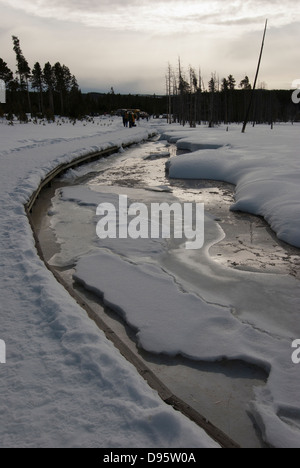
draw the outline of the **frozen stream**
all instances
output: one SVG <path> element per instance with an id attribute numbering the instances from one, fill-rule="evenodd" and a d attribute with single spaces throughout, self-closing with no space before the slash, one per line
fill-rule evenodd
<path id="1" fill-rule="evenodd" d="M 169 181 L 165 174 L 165 157 L 176 155 L 176 147 L 163 141 L 154 141 L 130 149 L 67 174 L 52 200 L 52 204 L 46 216 L 37 217 L 41 244 L 47 259 L 72 284 L 77 260 L 90 254 L 100 261 L 102 271 L 107 271 L 108 278 L 107 293 L 118 290 L 121 299 L 122 282 L 132 266 L 136 266 L 131 278 L 136 274 L 136 283 L 129 292 L 133 303 L 138 294 L 138 280 L 152 278 L 149 271 L 162 271 L 175 280 L 185 300 L 193 294 L 206 304 L 226 310 L 243 325 L 260 331 L 271 340 L 292 341 L 300 328 L 293 303 L 299 301 L 298 283 L 300 267 L 299 251 L 277 241 L 264 221 L 254 216 L 230 212 L 229 208 L 233 201 L 234 187 L 224 183 L 201 181 Z M 191 346 L 178 345 L 178 351 L 173 351 L 171 336 L 176 344 L 180 342 L 179 332 L 183 325 L 177 319 L 176 324 L 165 322 L 158 333 L 159 318 L 148 333 L 142 330 L 136 317 L 125 314 L 126 322 L 113 310 L 104 311 L 95 295 L 85 291 L 76 281 L 73 286 L 81 292 L 135 352 L 139 354 L 168 387 L 243 447 L 264 447 L 260 433 L 249 410 L 249 403 L 255 399 L 254 388 L 265 387 L 269 372 L 268 359 L 264 361 L 262 349 L 258 349 L 256 357 L 245 345 L 244 355 L 233 342 L 227 359 L 223 359 L 216 349 L 216 359 L 210 348 L 206 346 L 207 354 L 195 351 L 195 338 L 191 332 Z M 186 251 L 178 241 L 148 240 L 99 240 L 96 235 L 96 206 L 103 201 L 114 202 L 119 194 L 127 195 L 132 202 L 143 202 L 148 206 L 153 202 L 204 202 L 207 214 L 205 230 L 205 247 L 198 251 Z M 127 263 L 114 284 L 108 275 L 113 271 L 113 262 L 122 264 L 124 257 Z M 220 329 L 216 325 L 214 334 L 210 337 L 212 349 L 214 340 L 223 341 Z M 164 302 L 172 304 L 170 293 L 172 285 L 168 285 Z M 113 260 L 110 265 L 108 252 L 113 252 Z M 140 320 L 145 323 L 149 319 L 141 315 Z M 141 330 L 140 338 L 136 336 L 136 329 Z M 147 303 L 142 313 L 147 313 Z M 91 260 L 91 269 L 95 266 Z M 165 348 L 160 344 L 166 342 Z"/>

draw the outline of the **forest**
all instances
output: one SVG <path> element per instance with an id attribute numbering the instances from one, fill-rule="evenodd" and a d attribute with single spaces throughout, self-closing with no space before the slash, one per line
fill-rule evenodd
<path id="1" fill-rule="evenodd" d="M 141 109 L 150 114 L 159 115 L 166 112 L 166 97 L 153 95 L 126 95 L 116 94 L 111 86 L 109 93 L 82 93 L 80 89 L 76 78 L 71 72 L 68 66 L 57 62 L 53 65 L 48 62 L 42 65 L 37 61 L 31 69 L 22 51 L 19 38 L 12 35 L 13 47 L 16 57 L 16 74 L 12 71 L 4 60 L 0 57 L 0 79 L 5 83 L 6 97 L 6 102 L 0 105 L 0 117 L 5 117 L 11 122 L 15 116 L 22 122 L 26 122 L 30 119 L 45 118 L 49 121 L 54 121 L 56 116 L 67 117 L 74 119 L 80 119 L 88 116 L 109 113 L 114 113 L 117 109 L 128 108 Z"/>
<path id="2" fill-rule="evenodd" d="M 196 73 L 194 68 L 189 67 L 188 73 L 184 71 L 179 60 L 178 68 L 175 72 L 169 64 L 166 76 L 166 93 L 168 100 L 168 122 L 177 122 L 183 125 L 188 124 L 193 127 L 204 122 L 212 127 L 221 123 L 227 124 L 244 122 L 246 114 L 249 109 L 249 104 L 252 98 L 249 119 L 253 125 L 265 123 L 272 125 L 277 122 L 295 122 L 300 120 L 300 106 L 292 102 L 292 94 L 290 90 L 268 90 L 265 83 L 261 83 L 254 91 L 247 75 L 238 83 L 231 73 L 227 78 L 220 79 L 217 73 L 212 73 L 209 82 L 205 84 L 200 72 Z"/>
<path id="3" fill-rule="evenodd" d="M 55 120 L 55 115 L 72 116 L 76 117 L 80 115 L 83 109 L 81 107 L 81 93 L 75 76 L 71 74 L 70 70 L 66 65 L 62 65 L 58 62 L 52 65 L 48 62 L 42 67 L 37 61 L 31 69 L 22 51 L 19 38 L 12 35 L 13 47 L 16 57 L 16 73 L 14 74 L 9 68 L 6 62 L 0 57 L 0 79 L 5 82 L 6 94 L 6 104 L 0 104 L 0 117 L 5 115 L 8 120 L 12 120 L 14 115 L 22 122 L 26 122 L 30 114 L 32 118 L 37 117 L 45 117 L 49 120 Z"/>
<path id="4" fill-rule="evenodd" d="M 0 79 L 5 83 L 6 93 L 6 103 L 0 103 L 0 117 L 5 117 L 11 122 L 15 116 L 22 122 L 26 122 L 30 119 L 45 118 L 49 121 L 55 121 L 55 115 L 75 119 L 107 113 L 114 113 L 119 109 L 139 109 L 153 116 L 165 115 L 170 123 L 175 122 L 193 127 L 204 122 L 211 127 L 220 123 L 230 124 L 243 122 L 252 95 L 252 85 L 247 75 L 238 83 L 232 74 L 221 80 L 216 73 L 212 73 L 210 81 L 206 84 L 199 70 L 198 74 L 191 66 L 184 72 L 180 60 L 175 71 L 169 64 L 166 76 L 166 94 L 162 95 L 116 94 L 112 86 L 108 93 L 82 93 L 76 78 L 67 66 L 58 62 L 53 65 L 48 62 L 42 65 L 37 61 L 31 69 L 22 51 L 19 38 L 13 35 L 13 50 L 16 56 L 16 73 L 10 70 L 6 62 L 0 57 Z M 271 125 L 277 122 L 294 122 L 300 120 L 300 107 L 292 102 L 290 90 L 267 90 L 263 82 L 254 92 L 250 116 L 250 121 L 254 124 L 267 123 Z"/>

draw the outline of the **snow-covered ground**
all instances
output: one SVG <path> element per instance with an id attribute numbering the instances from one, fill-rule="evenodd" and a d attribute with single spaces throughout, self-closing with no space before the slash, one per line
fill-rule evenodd
<path id="1" fill-rule="evenodd" d="M 1 365 L 1 445 L 29 445 L 136 446 L 209 446 L 214 445 L 201 430 L 163 404 L 89 320 L 84 313 L 55 281 L 37 256 L 23 206 L 43 176 L 59 163 L 96 149 L 145 138 L 159 123 L 144 124 L 134 129 L 123 129 L 120 121 L 106 120 L 96 127 L 83 124 L 45 127 L 0 125 L 1 151 L 1 186 L 3 203 L 1 207 L 1 338 L 7 343 L 7 365 Z M 225 237 L 221 226 L 209 215 L 206 220 L 204 249 L 187 252 L 178 242 L 153 241 L 131 244 L 127 240 L 120 242 L 107 241 L 93 251 L 82 243 L 78 244 L 76 278 L 100 294 L 137 330 L 140 345 L 151 352 L 183 355 L 198 360 L 240 359 L 262 367 L 269 376 L 266 386 L 257 388 L 251 409 L 267 442 L 277 447 L 300 447 L 299 407 L 300 379 L 299 367 L 292 362 L 292 341 L 300 336 L 299 314 L 300 310 L 299 280 L 291 276 L 237 271 L 216 264 L 209 255 L 209 248 Z M 300 197 L 299 126 L 277 125 L 272 132 L 267 126 L 251 128 L 242 136 L 240 127 L 208 129 L 204 127 L 193 129 L 167 126 L 159 128 L 164 138 L 194 153 L 171 158 L 169 165 L 170 178 L 210 178 L 228 181 L 237 185 L 236 203 L 233 208 L 263 215 L 282 239 L 300 247 Z M 117 192 L 102 192 L 101 187 L 63 189 L 61 199 L 74 202 L 84 208 L 92 225 L 98 200 L 113 201 Z M 133 193 L 134 201 L 143 201 L 143 190 Z M 65 260 L 66 253 L 53 259 L 53 263 Z M 172 194 L 165 193 L 165 200 L 172 202 Z M 153 201 L 159 195 L 153 191 Z M 92 242 L 96 236 L 92 227 Z M 73 260 L 75 253 L 67 252 Z"/>
<path id="2" fill-rule="evenodd" d="M 261 429 L 264 439 L 275 447 L 300 446 L 299 408 L 299 367 L 292 362 L 292 343 L 300 334 L 299 316 L 300 308 L 299 280 L 290 275 L 272 274 L 233 270 L 216 263 L 209 255 L 210 248 L 225 237 L 219 222 L 208 216 L 206 220 L 204 249 L 188 252 L 176 242 L 115 240 L 97 241 L 94 227 L 90 239 L 85 232 L 75 251 L 72 236 L 65 243 L 61 253 L 53 258 L 54 264 L 63 265 L 77 263 L 75 278 L 88 288 L 96 292 L 136 330 L 140 346 L 153 353 L 180 354 L 191 359 L 213 361 L 224 359 L 245 361 L 261 367 L 269 375 L 266 386 L 255 389 L 255 399 L 251 405 L 251 411 Z M 178 178 L 208 178 L 228 181 L 237 185 L 236 205 L 241 209 L 265 216 L 282 237 L 284 232 L 290 243 L 296 245 L 299 238 L 299 196 L 300 166 L 298 162 L 299 127 L 281 125 L 272 130 L 265 126 L 248 129 L 247 135 L 241 135 L 240 127 L 232 127 L 228 133 L 222 128 L 181 129 L 176 126 L 164 129 L 162 138 L 177 142 L 177 146 L 194 152 L 171 158 L 168 164 L 170 176 Z M 95 216 L 97 205 L 101 202 L 117 203 L 117 193 L 125 189 L 104 186 L 91 183 L 89 187 L 66 187 L 58 198 L 56 208 L 64 202 L 69 211 L 72 203 L 82 207 L 80 217 L 85 213 L 85 225 L 96 226 Z M 158 193 L 146 196 L 141 189 L 131 191 L 132 201 L 158 201 Z M 65 211 L 54 217 L 65 231 L 64 223 L 72 223 Z M 164 193 L 160 201 L 175 201 L 172 193 Z M 286 211 L 282 209 L 283 203 L 277 193 L 281 194 L 283 188 Z M 140 164 L 145 160 L 140 149 Z M 69 216 L 77 217 L 76 211 Z"/>
<path id="3" fill-rule="evenodd" d="M 0 418 L 0 447 L 216 447 L 215 443 L 199 428 L 177 412 L 163 403 L 155 392 L 151 390 L 131 365 L 127 363 L 84 312 L 54 279 L 37 256 L 31 231 L 23 206 L 44 176 L 57 165 L 89 152 L 146 138 L 154 129 L 146 125 L 131 129 L 123 129 L 120 118 L 116 120 L 104 119 L 86 125 L 81 124 L 22 125 L 8 126 L 4 121 L 0 123 L 1 198 L 0 217 L 0 263 L 1 267 L 0 290 L 0 339 L 6 342 L 6 364 L 0 364 Z"/>

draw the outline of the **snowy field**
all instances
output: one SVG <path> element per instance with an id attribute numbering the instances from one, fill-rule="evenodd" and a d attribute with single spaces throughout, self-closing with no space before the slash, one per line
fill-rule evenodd
<path id="1" fill-rule="evenodd" d="M 0 339 L 6 342 L 6 364 L 0 364 L 1 379 L 0 404 L 1 423 L 0 432 L 0 447 L 212 447 L 217 446 L 198 427 L 163 403 L 155 392 L 151 390 L 131 365 L 127 363 L 87 316 L 54 279 L 37 256 L 32 235 L 23 206 L 44 176 L 60 163 L 69 161 L 78 156 L 94 151 L 147 138 L 154 128 L 144 126 L 124 130 L 119 119 L 111 122 L 108 118 L 86 126 L 82 124 L 21 125 L 9 126 L 4 122 L 0 122 L 1 198 L 0 218 L 1 280 L 0 284 L 1 306 L 1 318 Z"/>
<path id="2" fill-rule="evenodd" d="M 192 153 L 171 158 L 168 167 L 170 177 L 180 179 L 218 179 L 237 185 L 236 202 L 232 208 L 264 216 L 280 239 L 300 248 L 300 193 L 299 126 L 278 125 L 272 130 L 265 126 L 251 128 L 242 136 L 240 127 L 208 129 L 204 127 L 193 129 L 162 125 L 157 120 L 133 129 L 123 129 L 120 120 L 107 120 L 91 125 L 8 126 L 0 124 L 2 193 L 1 220 L 1 338 L 7 343 L 7 364 L 1 366 L 1 446 L 193 447 L 215 445 L 200 429 L 162 403 L 130 366 L 96 328 L 45 268 L 37 256 L 23 206 L 43 176 L 57 165 L 79 155 L 118 144 L 142 140 L 157 127 L 163 138 Z M 154 353 L 179 354 L 195 360 L 237 359 L 260 366 L 269 375 L 266 386 L 255 389 L 255 399 L 250 407 L 266 442 L 276 447 L 300 447 L 300 415 L 299 410 L 300 368 L 291 361 L 292 341 L 300 336 L 299 314 L 300 310 L 299 280 L 291 276 L 236 271 L 215 263 L 209 255 L 210 248 L 224 238 L 222 227 L 210 216 L 206 216 L 205 245 L 201 251 L 188 252 L 177 243 L 158 241 L 135 243 L 134 249 L 129 242 L 104 243 L 93 250 L 79 244 L 80 258 L 76 258 L 76 278 L 103 297 L 106 303 L 115 308 L 137 332 L 140 346 Z M 90 211 L 91 226 L 99 200 L 112 201 L 116 195 L 112 192 L 101 193 L 101 187 L 67 187 L 62 192 L 62 199 Z M 65 261 L 64 256 L 57 256 L 52 263 Z M 172 202 L 172 193 L 166 193 L 165 200 Z M 142 201 L 142 192 L 133 201 Z"/>

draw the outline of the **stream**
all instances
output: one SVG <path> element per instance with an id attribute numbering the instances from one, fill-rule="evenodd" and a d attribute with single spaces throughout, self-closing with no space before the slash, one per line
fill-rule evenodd
<path id="1" fill-rule="evenodd" d="M 33 214 L 35 224 L 46 260 L 55 267 L 67 282 L 79 291 L 93 308 L 97 310 L 128 346 L 144 360 L 149 368 L 177 395 L 243 447 L 266 447 L 249 411 L 249 402 L 254 399 L 253 387 L 265 386 L 268 376 L 265 371 L 253 365 L 240 361 L 203 362 L 189 359 L 180 355 L 175 357 L 147 352 L 137 345 L 135 330 L 128 326 L 117 313 L 103 308 L 100 299 L 72 280 L 77 259 L 99 248 L 95 227 L 95 210 L 87 203 L 79 203 L 68 195 L 68 191 L 62 196 L 64 188 L 84 187 L 108 196 L 127 195 L 129 199 L 147 204 L 154 202 L 174 201 L 203 203 L 211 225 L 209 232 L 213 239 L 208 248 L 196 252 L 179 250 L 173 238 L 166 244 L 156 246 L 157 251 L 153 255 L 153 245 L 146 242 L 120 246 L 118 253 L 133 259 L 141 259 L 158 264 L 172 274 L 183 287 L 213 302 L 218 296 L 218 302 L 229 300 L 245 322 L 255 319 L 258 323 L 268 321 L 268 329 L 275 333 L 282 324 L 287 336 L 292 336 L 293 325 L 277 314 L 273 315 L 274 303 L 266 304 L 264 317 L 260 317 L 260 308 L 263 292 L 253 301 L 253 291 L 260 287 L 261 277 L 274 278 L 300 278 L 300 260 L 299 251 L 279 241 L 262 218 L 242 213 L 231 212 L 230 207 L 234 199 L 234 186 L 223 182 L 168 180 L 165 171 L 165 163 L 168 157 L 174 157 L 177 153 L 177 147 L 156 139 L 75 170 L 71 170 L 44 192 Z M 115 250 L 115 246 L 111 240 L 99 247 Z"/>

